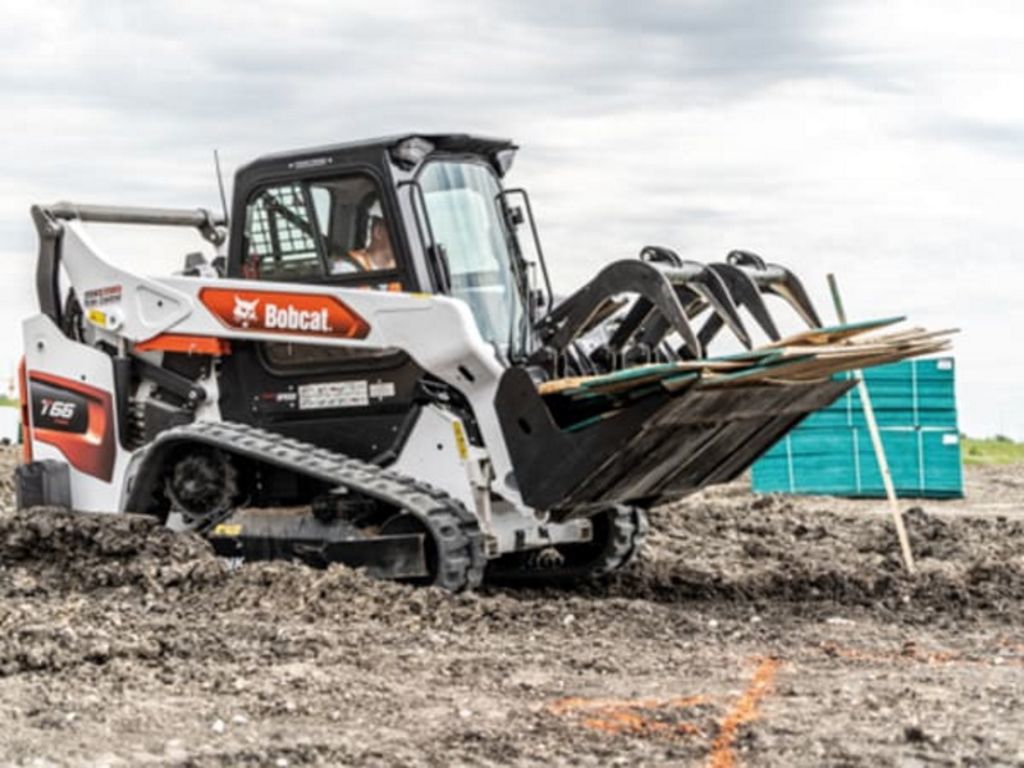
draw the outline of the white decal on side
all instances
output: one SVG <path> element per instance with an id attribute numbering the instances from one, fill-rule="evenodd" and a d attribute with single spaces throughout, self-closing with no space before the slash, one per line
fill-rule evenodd
<path id="1" fill-rule="evenodd" d="M 326 332 L 334 331 L 328 320 L 328 310 L 324 308 L 316 310 L 300 310 L 291 305 L 281 307 L 269 302 L 265 305 L 264 316 L 264 326 L 268 329 L 275 329 Z"/>
<path id="2" fill-rule="evenodd" d="M 364 380 L 357 381 L 331 382 L 301 385 L 298 389 L 299 405 L 300 410 L 320 409 L 346 407 L 359 407 L 369 405 L 369 394 L 368 381 Z"/>
<path id="3" fill-rule="evenodd" d="M 57 420 L 66 420 L 70 421 L 74 416 L 76 407 L 75 403 L 68 401 L 54 400 L 42 398 L 41 416 L 49 416 Z"/>
<path id="4" fill-rule="evenodd" d="M 282 307 L 268 300 L 263 306 L 262 328 L 270 329 L 319 332 L 328 334 L 334 330 L 330 322 L 328 309 L 299 309 L 290 304 Z M 261 299 L 244 300 L 235 295 L 232 315 L 234 322 L 246 329 L 261 323 L 258 311 Z"/>
<path id="5" fill-rule="evenodd" d="M 369 397 L 373 400 L 381 400 L 396 396 L 396 387 L 395 382 L 379 380 L 369 384 Z"/>

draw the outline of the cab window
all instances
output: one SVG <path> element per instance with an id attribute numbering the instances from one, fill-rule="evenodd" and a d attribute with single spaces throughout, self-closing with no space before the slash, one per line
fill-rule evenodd
<path id="1" fill-rule="evenodd" d="M 335 179 L 310 182 L 291 182 L 264 188 L 252 196 L 247 208 L 241 275 L 249 279 L 351 283 L 373 288 L 400 290 L 400 279 L 389 227 L 376 185 L 372 179 L 362 174 Z"/>
<path id="2" fill-rule="evenodd" d="M 246 258 L 243 270 L 245 276 L 266 279 L 298 279 L 323 275 L 321 259 L 312 220 L 308 213 L 304 187 L 296 183 L 263 189 L 248 205 L 246 224 Z"/>
<path id="3" fill-rule="evenodd" d="M 510 244 L 511 239 L 496 203 L 501 190 L 498 180 L 490 169 L 481 163 L 452 160 L 436 160 L 426 164 L 419 174 L 433 233 L 446 254 L 451 277 L 451 294 L 467 303 L 473 313 L 480 331 L 486 340 L 517 349 L 524 348 L 527 342 L 527 315 L 521 286 L 517 284 L 516 266 Z"/>

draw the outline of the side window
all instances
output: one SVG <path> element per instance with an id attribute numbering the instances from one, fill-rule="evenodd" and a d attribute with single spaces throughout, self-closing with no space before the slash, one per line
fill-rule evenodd
<path id="1" fill-rule="evenodd" d="M 259 192 L 249 204 L 247 211 L 246 230 L 247 251 L 243 267 L 243 276 L 271 280 L 278 279 L 291 280 L 323 276 L 324 270 L 317 243 L 317 235 L 314 225 L 315 220 L 308 208 L 305 189 L 297 182 L 265 189 Z"/>
<path id="2" fill-rule="evenodd" d="M 396 259 L 391 243 L 390 229 L 381 204 L 379 192 L 373 180 L 364 175 L 352 175 L 343 178 L 289 183 L 260 190 L 250 201 L 247 212 L 245 248 L 241 276 L 256 279 L 281 280 L 321 280 L 327 277 L 333 282 L 350 283 L 376 289 L 401 290 Z"/>
<path id="3" fill-rule="evenodd" d="M 320 232 L 321 237 L 328 238 L 330 232 L 329 227 L 331 220 L 332 197 L 329 189 L 322 186 L 310 186 L 310 193 Z"/>

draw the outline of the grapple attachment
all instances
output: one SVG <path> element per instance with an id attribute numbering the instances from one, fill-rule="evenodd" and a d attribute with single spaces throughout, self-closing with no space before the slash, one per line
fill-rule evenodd
<path id="1" fill-rule="evenodd" d="M 678 498 L 707 485 L 733 479 L 809 413 L 828 405 L 852 386 L 850 380 L 832 380 L 833 373 L 942 351 L 948 347 L 947 332 L 927 333 L 919 328 L 899 333 L 867 335 L 903 318 L 824 328 L 801 282 L 787 269 L 744 251 L 732 251 L 724 262 L 704 265 L 684 260 L 668 248 L 647 247 L 639 260 L 613 262 L 538 323 L 542 346 L 527 366 L 509 368 L 499 386 L 497 407 L 523 501 L 560 519 L 615 502 L 645 506 Z M 763 299 L 764 293 L 781 296 L 804 321 L 809 329 L 783 339 Z M 726 327 L 748 351 L 709 358 L 706 347 Z M 742 306 L 770 341 L 755 350 L 738 311 Z M 708 316 L 696 331 L 693 321 L 704 313 Z"/>

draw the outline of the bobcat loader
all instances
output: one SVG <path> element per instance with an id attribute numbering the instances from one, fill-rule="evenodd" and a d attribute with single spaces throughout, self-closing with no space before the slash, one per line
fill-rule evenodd
<path id="1" fill-rule="evenodd" d="M 881 324 L 824 329 L 800 282 L 788 271 L 741 250 L 715 265 L 685 261 L 668 248 L 648 247 L 637 258 L 613 262 L 568 298 L 554 298 L 526 192 L 501 186 L 517 147 L 509 141 L 458 135 L 407 135 L 266 156 L 237 171 L 230 218 L 205 211 L 59 204 L 31 208 L 40 241 L 36 279 L 40 312 L 25 321 L 21 375 L 25 460 L 17 473 L 18 506 L 57 505 L 81 511 L 151 514 L 172 528 L 200 532 L 224 557 L 248 560 L 282 557 L 323 565 L 340 561 L 381 576 L 456 590 L 476 587 L 484 579 L 543 583 L 595 577 L 619 568 L 634 556 L 646 530 L 645 509 L 736 476 L 805 415 L 831 402 L 851 385 L 830 379 L 832 371 L 936 349 L 913 334 L 896 334 L 859 348 L 848 338 Z M 146 242 L 137 246 L 138 272 L 116 268 L 90 233 L 90 222 L 193 228 L 215 248 L 216 259 L 190 253 L 179 275 L 145 277 Z M 783 341 L 763 298 L 770 293 L 783 298 L 810 328 L 804 335 Z M 724 329 L 751 348 L 741 308 L 769 344 L 740 354 L 710 357 L 706 349 Z"/>

